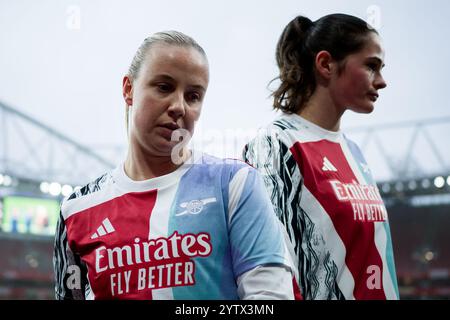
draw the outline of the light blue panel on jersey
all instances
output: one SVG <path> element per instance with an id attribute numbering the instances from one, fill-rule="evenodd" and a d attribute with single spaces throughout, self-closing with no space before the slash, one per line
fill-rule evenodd
<path id="1" fill-rule="evenodd" d="M 226 208 L 227 204 L 224 198 L 222 182 L 227 186 L 229 179 L 222 179 L 227 175 L 226 170 L 232 168 L 221 163 L 214 164 L 218 159 L 203 156 L 206 163 L 194 164 L 181 178 L 171 213 L 169 224 L 169 235 L 176 231 L 180 234 L 190 234 L 209 233 L 213 250 L 209 256 L 192 258 L 195 262 L 195 286 L 177 287 L 172 288 L 174 299 L 237 299 L 236 286 L 233 273 L 228 232 Z"/>
<path id="2" fill-rule="evenodd" d="M 237 181 L 242 181 L 243 186 L 238 188 L 231 188 L 239 193 L 237 195 L 229 195 L 230 199 L 238 199 L 229 209 L 229 215 L 231 220 L 229 229 L 234 269 L 235 274 L 239 276 L 259 265 L 270 264 L 285 264 L 286 255 L 284 241 L 281 226 L 273 210 L 273 207 L 262 179 L 258 172 L 252 167 L 246 166 L 241 169 L 235 174 L 233 184 Z"/>
<path id="3" fill-rule="evenodd" d="M 357 163 L 360 171 L 363 175 L 367 183 L 372 185 L 376 185 L 375 180 L 374 180 L 368 165 L 362 153 L 359 148 L 355 143 L 344 136 L 344 137 L 347 142 L 349 149 Z"/>
<path id="4" fill-rule="evenodd" d="M 389 223 L 386 221 L 387 222 L 383 222 L 383 224 L 387 237 L 386 259 L 389 270 L 389 272 L 397 297 L 398 300 L 399 298 L 399 293 L 397 279 L 395 266 L 393 252 L 392 241 L 390 231 Z"/>

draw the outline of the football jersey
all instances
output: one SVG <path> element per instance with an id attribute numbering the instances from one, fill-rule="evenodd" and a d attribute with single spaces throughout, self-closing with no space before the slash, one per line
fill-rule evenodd
<path id="1" fill-rule="evenodd" d="M 294 114 L 283 114 L 268 126 L 259 131 L 258 136 L 245 146 L 243 154 L 244 160 L 259 170 L 262 174 L 276 213 L 285 227 L 292 245 L 298 274 L 296 275 L 301 293 L 304 299 L 395 299 L 399 298 L 388 217 L 384 204 L 367 163 L 357 145 L 351 141 L 341 132 L 330 132 Z"/>
<path id="2" fill-rule="evenodd" d="M 133 181 L 125 174 L 123 164 L 74 193 L 62 202 L 55 243 L 54 263 L 56 276 L 56 298 L 101 299 L 238 299 L 236 279 L 246 272 L 262 265 L 275 265 L 292 266 L 283 237 L 283 228 L 275 216 L 263 182 L 257 171 L 241 161 L 218 159 L 195 151 L 193 157 L 172 173 L 144 181 Z"/>

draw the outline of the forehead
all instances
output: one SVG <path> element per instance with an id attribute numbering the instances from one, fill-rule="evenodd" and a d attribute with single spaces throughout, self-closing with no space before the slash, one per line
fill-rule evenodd
<path id="1" fill-rule="evenodd" d="M 357 53 L 355 54 L 363 58 L 376 57 L 380 59 L 382 61 L 384 61 L 385 53 L 383 45 L 381 39 L 378 34 L 374 33 L 375 32 L 370 32 L 366 39 L 364 47 Z"/>
<path id="2" fill-rule="evenodd" d="M 196 78 L 205 78 L 204 80 L 208 81 L 209 69 L 206 57 L 195 48 L 188 46 L 183 46 L 164 44 L 154 44 L 148 51 L 142 66 L 141 74 L 145 74 L 148 76 L 153 76 L 157 74 L 161 74 L 168 73 L 172 75 L 189 75 Z"/>

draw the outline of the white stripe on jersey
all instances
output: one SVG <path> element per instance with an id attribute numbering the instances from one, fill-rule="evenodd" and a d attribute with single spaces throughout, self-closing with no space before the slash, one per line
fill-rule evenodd
<path id="1" fill-rule="evenodd" d="M 149 224 L 149 231 L 148 240 L 155 239 L 162 237 L 169 237 L 168 231 L 170 218 L 172 217 L 172 212 L 167 212 L 168 208 L 172 209 L 169 204 L 173 203 L 177 188 L 168 188 L 162 192 L 158 192 L 156 198 L 154 207 L 150 217 Z M 172 288 L 161 288 L 152 290 L 152 300 L 174 300 Z"/>
<path id="2" fill-rule="evenodd" d="M 343 295 L 349 299 L 354 300 L 353 294 L 355 283 L 353 276 L 345 263 L 346 251 L 345 246 L 334 227 L 332 221 L 326 211 L 308 189 L 304 185 L 302 192 L 303 194 L 300 201 L 300 205 L 305 211 L 316 226 L 321 226 L 326 247 L 327 247 L 332 257 L 332 260 L 336 263 L 337 267 L 342 266 L 338 271 L 338 276 L 337 283 Z M 326 299 L 326 297 L 317 296 L 317 299 Z M 329 248 L 330 244 L 334 246 L 333 248 Z"/>
<path id="3" fill-rule="evenodd" d="M 95 300 L 95 294 L 92 289 L 92 287 L 90 283 L 89 277 L 86 277 L 86 278 L 88 282 L 88 288 L 86 290 L 86 294 L 85 299 L 88 300 Z M 89 272 L 89 267 L 88 269 L 88 274 Z"/>
<path id="4" fill-rule="evenodd" d="M 115 187 L 115 184 L 109 183 L 104 187 L 99 190 L 79 197 L 74 199 L 68 200 L 64 200 L 62 206 L 61 212 L 65 220 L 74 214 L 85 210 L 109 201 L 113 199 L 121 196 L 127 193 Z"/>
<path id="5" fill-rule="evenodd" d="M 234 216 L 235 211 L 240 199 L 248 175 L 249 167 L 244 167 L 237 171 L 229 184 L 229 190 L 228 213 L 228 218 L 230 224 L 231 222 L 233 214 Z"/>
<path id="6" fill-rule="evenodd" d="M 114 232 L 115 230 L 110 221 L 108 218 L 107 218 L 103 220 L 103 224 L 107 232 L 110 233 Z"/>

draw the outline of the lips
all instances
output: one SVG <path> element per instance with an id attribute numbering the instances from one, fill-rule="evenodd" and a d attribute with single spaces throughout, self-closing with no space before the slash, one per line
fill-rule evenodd
<path id="1" fill-rule="evenodd" d="M 170 130 L 176 130 L 180 128 L 176 123 L 171 122 L 167 123 L 166 123 L 159 126 L 166 128 Z"/>
<path id="2" fill-rule="evenodd" d="M 170 141 L 171 141 L 171 138 L 174 131 L 180 128 L 176 123 L 170 122 L 169 123 L 165 123 L 158 126 L 160 129 L 160 134 L 166 139 Z"/>
<path id="3" fill-rule="evenodd" d="M 376 101 L 378 99 L 379 95 L 376 93 L 370 93 L 368 94 L 369 98 L 373 101 Z"/>

